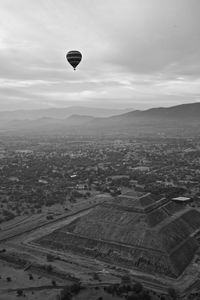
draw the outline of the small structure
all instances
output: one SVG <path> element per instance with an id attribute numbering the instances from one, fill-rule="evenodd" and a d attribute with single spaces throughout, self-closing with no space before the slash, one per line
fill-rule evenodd
<path id="1" fill-rule="evenodd" d="M 138 167 L 134 167 L 133 170 L 135 170 L 138 171 L 136 170 L 143 172 L 149 172 L 150 170 L 151 169 L 147 166 L 136 166 Z"/>
<path id="2" fill-rule="evenodd" d="M 83 190 L 87 189 L 87 186 L 84 184 L 82 183 L 80 183 L 76 185 L 76 189 L 79 190 Z"/>
<path id="3" fill-rule="evenodd" d="M 8 181 L 15 182 L 19 182 L 20 181 L 18 177 L 14 176 L 12 176 L 8 178 L 10 180 Z"/>
<path id="4" fill-rule="evenodd" d="M 178 197 L 172 198 L 173 201 L 181 203 L 186 203 L 191 202 L 191 198 L 187 197 L 179 196 L 181 197 Z"/>
<path id="5" fill-rule="evenodd" d="M 48 184 L 48 181 L 47 181 L 43 179 L 39 179 L 38 182 L 44 184 Z"/>
<path id="6" fill-rule="evenodd" d="M 76 178 L 78 176 L 75 174 L 71 175 L 70 174 L 70 178 Z"/>

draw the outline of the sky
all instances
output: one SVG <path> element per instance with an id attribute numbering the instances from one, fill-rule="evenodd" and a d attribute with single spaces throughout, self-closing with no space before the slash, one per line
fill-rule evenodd
<path id="1" fill-rule="evenodd" d="M 0 110 L 33 109 L 74 106 L 87 106 L 94 107 L 146 109 L 152 107 L 171 106 L 186 103 L 200 102 L 200 0 L 16 0 L 0 0 Z M 78 50 L 82 52 L 83 59 L 75 72 L 66 60 L 66 53 L 71 50 Z"/>

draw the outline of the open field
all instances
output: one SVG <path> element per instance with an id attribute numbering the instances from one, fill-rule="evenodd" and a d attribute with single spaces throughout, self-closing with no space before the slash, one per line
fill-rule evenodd
<path id="1" fill-rule="evenodd" d="M 57 290 L 52 289 L 52 284 L 51 279 L 45 277 L 34 273 L 34 274 L 28 270 L 24 272 L 24 269 L 11 264 L 0 260 L 0 300 L 11 300 L 18 299 L 17 292 L 18 289 L 23 289 L 25 297 L 23 299 L 31 300 L 38 299 L 44 299 L 46 300 L 55 299 L 55 295 L 59 292 Z M 56 281 L 58 285 L 65 285 L 65 280 Z M 10 278 L 11 281 L 8 281 L 7 278 Z M 43 287 L 48 286 L 46 290 Z M 32 276 L 31 278 L 30 280 L 30 276 Z"/>
<path id="2" fill-rule="evenodd" d="M 57 295 L 59 294 L 58 290 L 56 289 L 47 289 L 37 290 L 32 289 L 28 290 L 23 293 L 23 298 L 21 299 L 30 300 L 36 300 L 40 299 L 47 300 L 55 300 Z M 10 292 L 6 291 L 5 292 L 1 292 L 0 300 L 15 300 L 19 299 L 19 295 L 18 297 L 15 291 L 12 292 L 11 290 Z"/>
<path id="3" fill-rule="evenodd" d="M 22 217 L 18 217 L 18 218 L 8 222 L 4 223 L 3 224 L 0 231 L 0 241 L 4 241 L 24 233 L 30 232 L 37 229 L 37 228 L 49 226 L 51 224 L 55 224 L 61 220 L 64 220 L 72 215 L 76 215 L 78 211 L 84 211 L 99 204 L 100 203 L 105 201 L 110 198 L 106 195 L 98 195 L 94 197 L 92 197 L 88 202 L 88 200 L 81 203 L 78 203 L 71 208 L 73 209 L 71 209 L 66 212 L 64 212 L 60 215 L 55 216 L 52 220 L 47 220 L 46 218 L 46 214 L 37 214 L 32 216 Z"/>

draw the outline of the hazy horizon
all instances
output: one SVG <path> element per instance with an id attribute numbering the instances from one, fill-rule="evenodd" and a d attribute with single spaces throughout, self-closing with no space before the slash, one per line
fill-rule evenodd
<path id="1" fill-rule="evenodd" d="M 200 102 L 200 62 L 199 58 L 200 38 L 200 2 L 196 0 L 101 0 L 61 1 L 49 0 L 44 1 L 22 0 L 15 2 L 8 0 L 1 0 L 0 7 L 0 111 L 54 108 L 76 106 L 117 109 L 139 109 L 143 110 L 155 107 L 167 107 L 187 103 Z M 82 51 L 83 59 L 75 73 L 64 57 L 68 51 L 74 49 Z"/>
<path id="2" fill-rule="evenodd" d="M 143 108 L 137 108 L 137 104 L 136 107 L 117 107 L 119 108 L 113 107 L 105 107 L 97 106 L 99 107 L 84 105 L 72 105 L 60 107 L 53 107 L 35 108 L 22 108 L 12 109 L 12 108 L 5 110 L 0 110 L 0 113 L 6 112 L 10 112 L 23 111 L 35 111 L 42 110 L 40 111 L 47 110 L 52 110 L 56 109 L 60 110 L 65 109 L 77 109 L 94 109 L 98 110 L 98 109 L 112 112 L 117 111 L 115 112 L 119 111 L 119 113 L 127 112 L 137 110 L 143 111 L 155 108 L 169 108 L 185 104 L 195 104 L 196 103 L 195 102 L 191 102 L 186 103 L 182 103 L 174 105 L 163 105 L 151 106 Z M 196 102 L 197 103 L 199 103 L 200 102 Z"/>

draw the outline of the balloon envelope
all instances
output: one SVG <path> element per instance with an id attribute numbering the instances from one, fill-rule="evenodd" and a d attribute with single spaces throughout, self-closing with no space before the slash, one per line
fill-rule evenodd
<path id="1" fill-rule="evenodd" d="M 73 66 L 74 70 L 75 70 L 77 66 L 80 62 L 82 58 L 82 54 L 79 51 L 75 50 L 71 50 L 73 51 L 69 51 L 66 56 L 67 59 L 69 63 Z"/>

